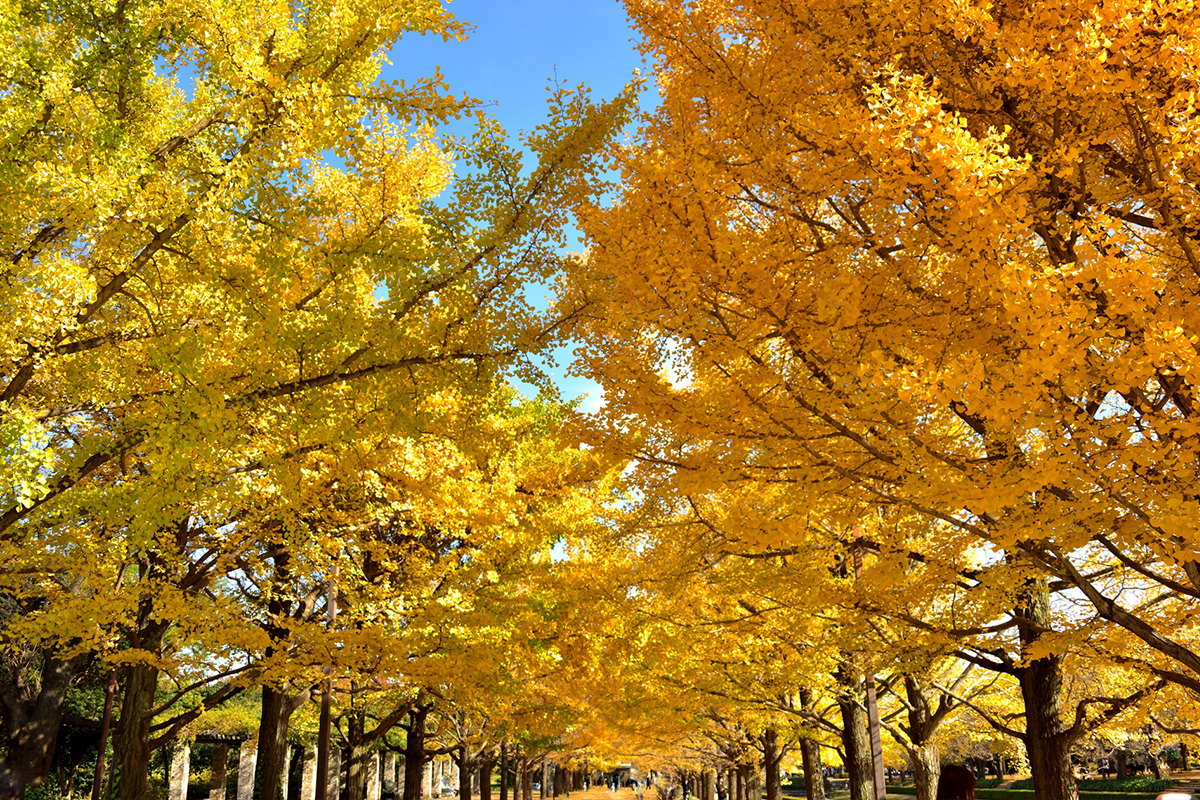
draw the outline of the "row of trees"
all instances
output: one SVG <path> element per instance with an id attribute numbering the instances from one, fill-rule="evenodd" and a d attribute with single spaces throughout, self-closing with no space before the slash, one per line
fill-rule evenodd
<path id="1" fill-rule="evenodd" d="M 638 465 L 630 477 L 643 500 L 621 523 L 654 575 L 630 590 L 670 664 L 647 665 L 668 697 L 731 699 L 767 717 L 754 724 L 722 710 L 715 719 L 744 727 L 774 774 L 764 733 L 791 723 L 843 751 L 855 800 L 872 796 L 867 696 L 884 697 L 883 728 L 904 746 L 924 798 L 936 782 L 938 729 L 955 705 L 1025 746 L 1039 799 L 1074 798 L 1070 753 L 1096 731 L 1118 722 L 1130 730 L 1191 731 L 1200 690 L 1195 470 L 1200 461 L 1194 418 L 1200 333 L 1200 152 L 1196 147 L 1200 9 L 1191 2 L 999 2 L 630 0 L 627 4 L 662 98 L 631 142 L 610 150 L 622 186 L 613 204 L 582 202 L 576 209 L 592 248 L 561 297 L 568 308 L 586 298 L 597 309 L 579 324 L 580 371 L 601 384 L 607 404 L 590 441 Z"/>
<path id="2" fill-rule="evenodd" d="M 1200 13 L 1190 2 L 911 3 L 906 0 L 627 0 L 659 84 L 660 105 L 621 143 L 632 93 L 595 105 L 582 92 L 553 94 L 548 121 L 516 147 L 486 118 L 469 139 L 439 138 L 435 126 L 473 109 L 433 78 L 410 86 L 378 81 L 381 55 L 404 33 L 464 34 L 438 1 L 412 0 L 381 10 L 370 3 L 119 3 L 7 8 L 3 66 L 4 324 L 0 331 L 0 593 L 2 612 L 0 799 L 46 781 L 63 721 L 113 729 L 112 793 L 144 800 L 152 751 L 201 729 L 254 687 L 259 798 L 278 800 L 287 743 L 310 736 L 316 698 L 331 695 L 350 762 L 350 800 L 363 797 L 365 755 L 381 746 L 404 750 L 409 793 L 427 757 L 453 752 L 467 774 L 513 748 L 572 764 L 650 753 L 711 789 L 714 770 L 729 770 L 737 800 L 756 797 L 759 763 L 773 800 L 784 768 L 799 759 L 816 798 L 822 761 L 845 763 L 855 800 L 874 796 L 871 715 L 914 768 L 920 798 L 931 798 L 950 725 L 1022 742 L 1040 799 L 1073 799 L 1071 752 L 1092 737 L 1146 729 L 1189 734 L 1200 689 L 1194 421 L 1200 226 L 1195 102 Z M 548 393 L 528 401 L 507 386 L 515 376 L 536 382 L 535 357 L 573 337 L 580 370 L 605 388 L 604 412 L 583 418 Z M 81 680 L 106 688 L 110 703 L 80 716 L 68 701 Z M 564 255 L 568 217 L 589 237 L 585 257 Z M 531 305 L 524 287 L 556 285 L 553 308 Z"/>
<path id="3" fill-rule="evenodd" d="M 365 3 L 121 3 L 26 3 L 5 5 L 1 251 L 0 445 L 4 466 L 0 497 L 0 718 L 0 797 L 12 798 L 47 781 L 63 721 L 102 729 L 99 753 L 112 723 L 111 792 L 129 800 L 146 798 L 151 753 L 176 737 L 192 735 L 249 687 L 260 693 L 256 796 L 278 800 L 293 714 L 330 690 L 342 712 L 353 799 L 363 797 L 365 753 L 403 724 L 420 774 L 426 713 L 474 715 L 492 740 L 519 742 L 555 722 L 553 711 L 520 689 L 560 661 L 548 551 L 565 531 L 590 522 L 607 468 L 563 433 L 566 408 L 550 395 L 526 400 L 507 386 L 514 376 L 533 377 L 532 359 L 557 343 L 567 314 L 533 307 L 523 290 L 560 272 L 567 199 L 588 191 L 598 147 L 624 119 L 627 97 L 596 107 L 581 93 L 555 93 L 546 123 L 515 146 L 493 122 L 480 117 L 474 137 L 440 138 L 435 126 L 474 110 L 473 100 L 451 96 L 437 74 L 408 86 L 379 80 L 381 59 L 403 34 L 464 35 L 440 2 Z M 86 682 L 107 687 L 108 705 L 80 714 L 72 693 Z"/>

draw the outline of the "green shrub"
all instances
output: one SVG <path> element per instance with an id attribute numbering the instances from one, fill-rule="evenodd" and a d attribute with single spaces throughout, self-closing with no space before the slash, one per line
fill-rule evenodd
<path id="1" fill-rule="evenodd" d="M 1172 781 L 1157 781 L 1153 779 L 1135 778 L 1122 781 L 1079 781 L 1079 800 L 1156 800 L 1157 793 L 1168 786 L 1159 784 L 1170 784 Z M 975 796 L 980 800 L 1036 800 L 1036 795 L 1031 786 L 1032 781 L 1028 779 L 1015 782 L 1017 784 L 1024 784 L 1026 788 L 1013 787 L 1003 789 L 991 788 L 998 782 L 997 778 L 978 781 Z M 887 794 L 912 796 L 916 794 L 915 786 L 890 784 L 887 788 Z M 1101 784 L 1109 791 L 1097 791 L 1094 784 Z M 1124 787 L 1128 782 L 1136 782 L 1134 786 Z M 1121 784 L 1116 788 L 1109 788 L 1113 784 Z"/>
<path id="2" fill-rule="evenodd" d="M 1152 793 L 1160 792 L 1172 786 L 1174 781 L 1166 779 L 1157 779 L 1152 776 L 1137 776 L 1120 779 L 1081 779 L 1076 783 L 1080 791 L 1087 791 L 1127 793 L 1131 792 Z M 1033 789 L 1033 779 L 1023 779 L 1013 783 L 1011 788 L 1018 789 Z"/>
<path id="3" fill-rule="evenodd" d="M 915 785 L 907 782 L 903 784 L 887 784 L 887 794 L 916 795 L 916 790 Z M 986 778 L 978 781 L 976 785 L 977 795 L 979 790 L 988 789 L 992 789 L 998 786 L 1004 780 L 999 778 Z"/>
<path id="4" fill-rule="evenodd" d="M 976 791 L 976 797 L 980 800 L 1036 800 L 1035 792 L 1031 789 L 1008 789 L 984 789 Z M 1157 793 L 1080 791 L 1078 800 L 1156 800 Z"/>
<path id="5" fill-rule="evenodd" d="M 1119 779 L 1084 779 L 1078 781 L 1078 786 L 1081 791 L 1085 790 L 1111 792 L 1160 792 L 1172 786 L 1175 782 L 1168 779 L 1157 779 L 1151 776 L 1138 776 Z"/>

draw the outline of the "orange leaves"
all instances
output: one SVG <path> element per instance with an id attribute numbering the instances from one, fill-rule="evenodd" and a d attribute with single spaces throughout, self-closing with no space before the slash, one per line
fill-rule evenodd
<path id="1" fill-rule="evenodd" d="M 644 121 L 634 144 L 613 151 L 624 180 L 616 203 L 580 216 L 592 247 L 571 288 L 595 302 L 600 318 L 588 321 L 580 369 L 605 387 L 608 448 L 642 460 L 630 478 L 654 500 L 650 538 L 680 566 L 688 561 L 687 534 L 698 571 L 714 571 L 712 551 L 763 555 L 773 549 L 822 563 L 848 525 L 886 516 L 875 533 L 891 547 L 867 573 L 862 590 L 880 610 L 941 615 L 943 645 L 1010 612 L 1025 581 L 1038 573 L 1079 585 L 1075 575 L 1106 569 L 1150 593 L 1188 584 L 1179 564 L 1195 551 L 1186 515 L 1194 512 L 1196 362 L 1196 151 L 1187 142 L 1200 52 L 1187 42 L 1200 15 L 1188 2 L 1161 13 L 1144 4 L 1065 0 L 1017 9 L 988 3 L 839 0 L 788 6 L 762 3 L 629 3 L 662 78 L 660 107 Z M 814 572 L 789 578 L 782 569 L 778 581 L 808 610 L 836 603 L 837 591 Z M 1028 658 L 1084 646 L 1065 615 L 1065 632 Z M 1134 552 L 1156 566 L 1149 572 L 1130 572 Z M 675 362 L 687 365 L 686 388 L 670 370 Z M 1115 554 L 1100 538 L 1121 531 Z M 923 552 L 919 568 L 899 556 Z"/>

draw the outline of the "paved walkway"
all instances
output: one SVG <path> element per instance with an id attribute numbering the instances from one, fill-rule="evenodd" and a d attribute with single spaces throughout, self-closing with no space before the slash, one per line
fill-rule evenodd
<path id="1" fill-rule="evenodd" d="M 602 786 L 598 786 L 586 791 L 574 791 L 570 793 L 569 800 L 637 800 L 633 789 L 625 788 L 614 793 Z M 662 796 L 657 793 L 656 788 L 644 792 L 644 800 L 662 800 Z M 913 795 L 887 794 L 885 800 L 914 800 Z M 555 800 L 550 796 L 542 797 L 538 790 L 532 793 L 533 800 Z M 441 800 L 459 800 L 458 796 L 442 796 Z M 493 790 L 490 800 L 499 800 L 498 791 Z M 848 797 L 848 793 L 844 792 L 839 794 L 835 793 L 832 797 Z M 508 800 L 520 800 L 510 792 Z M 567 796 L 560 794 L 557 800 L 568 800 Z M 471 800 L 479 800 L 479 795 L 473 795 Z M 691 795 L 688 800 L 696 800 Z M 799 798 L 803 798 L 802 792 Z"/>
<path id="2" fill-rule="evenodd" d="M 586 791 L 572 791 L 569 796 L 560 793 L 557 800 L 637 800 L 634 791 L 628 788 L 621 789 L 615 793 L 602 786 L 595 786 L 591 789 Z M 545 796 L 535 789 L 532 793 L 533 800 L 555 800 L 549 793 Z M 440 800 L 460 800 L 459 795 L 441 795 Z M 645 793 L 645 800 L 660 800 L 652 791 Z M 494 788 L 491 794 L 491 800 L 499 800 L 499 790 Z M 509 800 L 520 800 L 520 795 L 509 791 Z M 473 794 L 471 800 L 480 800 L 479 794 Z"/>

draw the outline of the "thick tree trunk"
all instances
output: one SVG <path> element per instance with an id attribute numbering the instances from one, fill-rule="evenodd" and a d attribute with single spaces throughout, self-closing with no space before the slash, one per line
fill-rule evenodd
<path id="1" fill-rule="evenodd" d="M 811 739 L 805 738 L 800 741 L 802 761 L 802 767 L 805 779 L 806 800 L 825 800 L 824 783 L 824 775 L 821 760 L 819 743 Z"/>
<path id="2" fill-rule="evenodd" d="M 404 757 L 404 780 L 402 800 L 421 800 L 424 759 L 425 724 L 428 713 L 428 707 L 418 707 L 410 712 L 410 719 Z"/>
<path id="3" fill-rule="evenodd" d="M 365 712 L 350 713 L 347 723 L 347 746 L 342 755 L 342 762 L 347 773 L 345 800 L 366 800 L 367 786 L 367 762 L 370 754 L 365 734 Z"/>
<path id="4" fill-rule="evenodd" d="M 859 680 L 845 687 L 847 692 L 838 698 L 843 724 L 842 737 L 850 786 L 850 800 L 874 800 L 873 769 L 867 716 L 866 712 L 858 701 L 862 697 L 861 686 L 863 681 Z"/>
<path id="5" fill-rule="evenodd" d="M 938 745 L 931 743 L 920 746 L 913 746 L 909 751 L 913 764 L 915 790 L 917 800 L 935 800 L 938 782 L 940 777 L 940 755 Z"/>
<path id="6" fill-rule="evenodd" d="M 282 795 L 282 787 L 288 763 L 288 751 L 287 736 L 291 715 L 311 697 L 311 689 L 306 689 L 297 695 L 289 697 L 286 691 L 267 686 L 263 689 L 253 800 L 286 800 Z M 286 592 L 274 593 L 268 604 L 268 622 L 263 625 L 272 642 L 265 655 L 269 658 L 283 650 L 290 635 L 290 627 L 272 621 L 292 617 L 295 609 Z M 290 567 L 290 554 L 285 551 L 274 557 L 272 582 L 275 587 L 289 587 L 294 580 Z"/>
<path id="7" fill-rule="evenodd" d="M 775 728 L 768 728 L 763 735 L 764 766 L 766 786 L 766 800 L 781 800 L 782 794 L 780 762 L 781 756 L 778 744 L 778 734 Z"/>
<path id="8" fill-rule="evenodd" d="M 746 766 L 747 774 L 746 783 L 748 800 L 763 800 L 762 784 L 756 764 L 751 764 Z"/>
<path id="9" fill-rule="evenodd" d="M 478 776 L 480 800 L 492 800 L 491 788 L 491 784 L 494 761 L 492 758 L 485 757 L 479 761 Z"/>
<path id="10" fill-rule="evenodd" d="M 288 751 L 287 736 L 292 706 L 286 693 L 266 685 L 263 689 L 258 740 L 254 794 L 255 800 L 285 800 L 282 796 L 282 785 Z"/>
<path id="11" fill-rule="evenodd" d="M 1025 745 L 1029 756 L 1031 773 L 1037 800 L 1079 800 L 1070 761 L 1070 750 L 1074 742 L 1062 720 L 1063 680 L 1061 656 L 1052 655 L 1029 661 L 1025 666 L 1015 668 L 1022 692 L 1026 719 Z M 1025 602 L 1017 612 L 1041 626 L 1050 627 L 1049 593 L 1045 579 L 1038 579 L 1026 587 Z M 1029 626 L 1021 626 L 1020 632 L 1023 654 L 1039 641 L 1040 633 Z"/>
<path id="12" fill-rule="evenodd" d="M 917 800 L 935 800 L 940 774 L 940 750 L 934 739 L 937 725 L 942 717 L 931 713 L 930 703 L 916 677 L 907 674 L 904 679 L 905 692 L 908 702 L 908 743 L 903 742 L 913 763 L 914 779 Z"/>
<path id="13" fill-rule="evenodd" d="M 7 680 L 0 694 L 4 704 L 5 739 L 0 760 L 0 800 L 10 800 L 21 796 L 25 789 L 39 787 L 48 778 L 55 753 L 62 717 L 62 709 L 68 689 L 78 667 L 78 661 L 60 659 L 44 651 L 40 679 L 35 697 L 23 697 L 16 681 Z"/>
<path id="14" fill-rule="evenodd" d="M 472 796 L 471 786 L 472 766 L 466 746 L 464 745 L 459 748 L 459 752 L 457 760 L 459 768 L 459 782 L 458 793 L 460 800 L 469 800 Z M 350 800 L 358 800 L 354 798 Z"/>
<path id="15" fill-rule="evenodd" d="M 120 717 L 114 735 L 114 762 L 116 773 L 116 796 L 121 800 L 144 800 L 148 791 L 151 750 L 150 741 L 150 730 L 159 670 L 150 664 L 136 663 L 127 667 Z M 139 632 L 137 646 L 156 657 L 160 655 L 162 639 L 166 629 L 166 623 L 149 623 Z M 148 603 L 142 612 L 143 616 L 149 616 Z"/>

